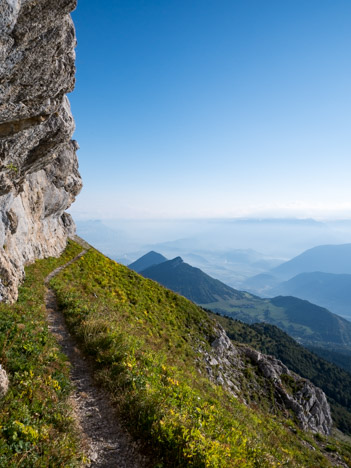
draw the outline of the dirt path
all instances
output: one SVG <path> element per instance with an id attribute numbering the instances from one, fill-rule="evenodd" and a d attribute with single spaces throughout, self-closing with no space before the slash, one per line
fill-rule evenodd
<path id="1" fill-rule="evenodd" d="M 146 458 L 139 453 L 138 446 L 118 421 L 118 417 L 109 401 L 108 395 L 100 388 L 96 386 L 92 377 L 93 371 L 91 366 L 80 352 L 74 340 L 68 331 L 62 313 L 59 311 L 55 294 L 52 289 L 48 288 L 45 299 L 48 316 L 49 329 L 54 334 L 71 364 L 71 379 L 75 387 L 73 395 L 73 404 L 82 435 L 82 443 L 90 460 L 89 467 L 118 468 L 144 468 L 150 466 Z M 87 250 L 83 250 L 79 255 L 65 265 L 58 268 L 48 275 L 45 281 L 47 285 L 51 279 L 61 271 L 84 255 Z"/>

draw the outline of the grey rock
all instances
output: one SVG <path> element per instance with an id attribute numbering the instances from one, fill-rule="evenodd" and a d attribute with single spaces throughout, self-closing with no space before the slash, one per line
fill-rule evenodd
<path id="1" fill-rule="evenodd" d="M 75 126 L 66 94 L 73 90 L 75 81 L 75 30 L 69 13 L 76 7 L 76 0 L 0 0 L 0 300 L 13 301 L 17 299 L 17 288 L 24 275 L 24 266 L 38 258 L 59 255 L 65 247 L 68 237 L 74 234 L 75 228 L 71 217 L 65 213 L 79 192 L 82 186 L 76 154 L 78 143 L 71 139 Z"/>
<path id="2" fill-rule="evenodd" d="M 7 374 L 5 370 L 0 366 L 0 398 L 4 397 L 8 391 L 9 386 L 9 382 Z"/>
<path id="3" fill-rule="evenodd" d="M 273 390 L 275 405 L 280 414 L 290 417 L 292 412 L 302 429 L 326 435 L 330 434 L 331 428 L 333 424 L 329 405 L 323 391 L 306 379 L 302 378 L 288 369 L 283 363 L 274 357 L 259 352 L 245 345 L 234 345 L 220 325 L 216 323 L 215 330 L 216 337 L 212 340 L 210 352 L 203 346 L 199 354 L 209 377 L 215 384 L 223 386 L 229 393 L 238 398 L 252 398 L 253 402 L 257 395 L 265 397 L 267 401 L 271 399 Z"/>
<path id="4" fill-rule="evenodd" d="M 323 391 L 308 380 L 302 378 L 288 369 L 284 364 L 273 356 L 265 355 L 248 347 L 243 347 L 242 349 L 245 355 L 251 359 L 258 367 L 262 374 L 274 384 L 275 392 L 279 395 L 281 400 L 286 408 L 293 410 L 301 428 L 305 430 L 309 430 L 327 435 L 329 434 L 332 426 L 332 419 L 329 405 L 326 397 Z M 291 382 L 287 386 L 286 381 Z"/>

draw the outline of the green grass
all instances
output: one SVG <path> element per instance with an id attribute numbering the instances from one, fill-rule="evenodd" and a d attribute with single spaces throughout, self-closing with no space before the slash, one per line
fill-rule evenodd
<path id="1" fill-rule="evenodd" d="M 82 459 L 71 415 L 71 408 L 68 400 L 71 389 L 66 358 L 60 353 L 58 345 L 48 330 L 44 300 L 45 288 L 43 282 L 46 275 L 55 268 L 65 263 L 76 255 L 81 249 L 78 245 L 70 243 L 64 254 L 58 259 L 49 259 L 40 261 L 26 269 L 26 280 L 20 289 L 18 302 L 14 305 L 0 304 L 0 362 L 8 373 L 10 380 L 9 392 L 0 402 L 0 466 L 8 468 L 13 467 L 72 467 L 81 466 Z"/>
<path id="2" fill-rule="evenodd" d="M 85 351 L 95 362 L 97 380 L 109 390 L 120 412 L 129 423 L 131 431 L 143 440 L 152 453 L 157 467 L 270 467 L 279 466 L 302 467 L 323 467 L 332 466 L 317 444 L 314 437 L 299 430 L 291 420 L 280 419 L 257 407 L 251 409 L 208 380 L 199 347 L 210 349 L 214 331 L 214 323 L 201 308 L 155 283 L 108 259 L 94 250 L 90 250 L 85 256 L 66 269 L 51 281 L 69 325 Z M 345 460 L 351 463 L 349 456 L 345 448 Z M 341 451 L 340 444 L 332 442 Z"/>

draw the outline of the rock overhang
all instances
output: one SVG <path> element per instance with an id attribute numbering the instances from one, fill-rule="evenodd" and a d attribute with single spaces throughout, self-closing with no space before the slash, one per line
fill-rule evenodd
<path id="1" fill-rule="evenodd" d="M 67 238 L 74 233 L 74 223 L 65 211 L 72 203 L 82 187 L 76 154 L 78 146 L 72 138 L 75 126 L 66 94 L 73 90 L 75 82 L 75 56 L 76 36 L 70 13 L 76 6 L 76 0 L 0 0 L 0 300 L 16 300 L 18 284 L 23 277 L 25 264 L 50 255 L 59 255 L 65 247 Z"/>

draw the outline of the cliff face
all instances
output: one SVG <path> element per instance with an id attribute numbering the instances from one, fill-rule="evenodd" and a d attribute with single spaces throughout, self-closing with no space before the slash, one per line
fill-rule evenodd
<path id="1" fill-rule="evenodd" d="M 74 225 L 70 216 L 65 212 L 81 189 L 81 183 L 76 155 L 77 143 L 71 139 L 74 129 L 74 123 L 66 93 L 73 91 L 75 79 L 75 32 L 70 13 L 76 7 L 76 0 L 0 0 L 0 300 L 16 300 L 18 283 L 22 279 L 24 265 L 38 258 L 58 255 L 66 245 L 67 237 L 74 233 Z"/>

